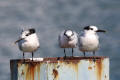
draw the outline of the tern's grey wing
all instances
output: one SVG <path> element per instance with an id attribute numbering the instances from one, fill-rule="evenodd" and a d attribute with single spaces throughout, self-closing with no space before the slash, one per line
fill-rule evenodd
<path id="1" fill-rule="evenodd" d="M 79 35 L 79 37 L 82 36 L 84 36 L 85 33 L 82 31 L 81 32 Z"/>
<path id="2" fill-rule="evenodd" d="M 78 35 L 78 45 L 80 48 L 83 44 L 82 43 L 82 37 L 84 36 L 84 32 L 80 32 L 82 33 Z"/>
<path id="3" fill-rule="evenodd" d="M 78 32 L 77 34 L 74 30 L 73 34 L 74 33 L 73 37 L 74 35 L 74 39 L 76 43 L 77 41 L 76 46 L 78 42 Z"/>
<path id="4" fill-rule="evenodd" d="M 82 46 L 81 37 L 79 37 L 78 40 L 78 46 L 81 47 Z"/>
<path id="5" fill-rule="evenodd" d="M 77 40 L 76 46 L 80 45 L 78 44 L 78 40 L 79 36 L 78 33 L 74 32 L 75 35 Z"/>

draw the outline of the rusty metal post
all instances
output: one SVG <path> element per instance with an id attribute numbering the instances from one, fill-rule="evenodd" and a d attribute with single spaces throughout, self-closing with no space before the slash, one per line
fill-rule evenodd
<path id="1" fill-rule="evenodd" d="M 66 59 L 62 58 L 36 58 L 36 60 L 32 61 L 30 59 L 26 59 L 24 63 L 24 61 L 19 59 L 20 60 L 10 60 L 11 76 L 11 80 L 109 80 L 109 58 L 105 57 L 77 57 L 71 58 L 73 57 L 67 57 Z"/>

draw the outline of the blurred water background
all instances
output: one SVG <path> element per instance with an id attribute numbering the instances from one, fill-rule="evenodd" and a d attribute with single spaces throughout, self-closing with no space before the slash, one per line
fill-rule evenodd
<path id="1" fill-rule="evenodd" d="M 107 30 L 107 33 L 98 34 L 100 35 L 100 48 L 97 52 L 96 55 L 101 56 L 106 56 L 110 57 L 110 80 L 119 80 L 120 78 L 120 62 L 119 64 L 120 56 L 120 33 L 120 0 L 0 0 L 0 80 L 10 80 L 10 65 L 9 63 L 10 59 L 15 59 L 22 58 L 22 53 L 14 43 L 15 40 L 17 40 L 21 32 L 21 29 L 24 28 L 34 27 L 37 31 L 37 33 L 39 37 L 40 42 L 40 46 L 39 50 L 35 52 L 35 56 L 33 57 L 53 57 L 64 56 L 63 49 L 58 48 L 58 43 L 57 39 L 60 32 L 65 29 L 72 29 L 79 33 L 82 29 L 83 31 L 83 27 L 89 25 L 95 25 L 99 27 L 100 29 L 104 29 Z M 76 47 L 74 56 L 83 56 L 83 54 Z M 25 54 L 26 59 L 27 58 L 31 57 L 31 54 Z M 70 53 L 70 49 L 67 50 L 67 55 L 71 55 Z M 88 53 L 88 57 L 93 55 Z"/>

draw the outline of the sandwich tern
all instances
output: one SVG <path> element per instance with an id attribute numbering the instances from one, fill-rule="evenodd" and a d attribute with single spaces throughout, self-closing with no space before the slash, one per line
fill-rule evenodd
<path id="1" fill-rule="evenodd" d="M 74 52 L 73 48 L 77 47 L 78 40 L 78 36 L 76 32 L 71 30 L 64 30 L 64 32 L 63 30 L 59 36 L 59 46 L 62 48 L 64 48 L 64 53 L 66 58 L 66 55 L 65 48 L 72 48 L 72 58 L 73 56 L 73 52 Z"/>
<path id="2" fill-rule="evenodd" d="M 84 29 L 83 33 L 79 36 L 79 40 L 78 41 L 79 45 L 77 46 L 79 46 L 79 50 L 83 52 L 83 53 L 85 57 L 85 52 L 93 52 L 94 57 L 95 55 L 95 51 L 98 50 L 99 46 L 99 35 L 98 37 L 97 32 L 107 32 L 104 30 L 100 30 L 95 26 L 87 26 L 85 27 L 84 28 Z"/>
<path id="3" fill-rule="evenodd" d="M 32 61 L 33 59 L 34 53 L 39 47 L 40 46 L 38 38 L 36 32 L 34 28 L 29 28 L 31 29 L 24 30 L 23 29 L 19 39 L 16 41 L 14 42 L 19 44 L 18 45 L 18 46 L 21 51 L 23 51 L 23 60 L 24 58 L 24 54 L 25 52 L 29 52 L 32 53 Z"/>

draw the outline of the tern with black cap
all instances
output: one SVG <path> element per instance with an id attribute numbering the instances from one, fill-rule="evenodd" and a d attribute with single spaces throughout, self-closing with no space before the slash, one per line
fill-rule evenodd
<path id="1" fill-rule="evenodd" d="M 32 59 L 33 61 L 33 56 L 35 51 L 39 48 L 39 42 L 36 32 L 34 28 L 29 28 L 31 29 L 24 30 L 23 29 L 21 34 L 20 37 L 15 43 L 18 43 L 19 48 L 23 53 L 23 60 L 24 58 L 24 54 L 25 52 L 29 52 L 32 53 Z"/>
<path id="2" fill-rule="evenodd" d="M 78 44 L 79 42 L 79 50 L 83 52 L 83 53 L 85 57 L 85 52 L 93 52 L 94 57 L 95 56 L 95 52 L 98 50 L 99 46 L 99 35 L 98 37 L 97 32 L 107 32 L 105 30 L 101 30 L 99 29 L 95 26 L 86 26 L 85 28 L 84 26 L 84 31 L 83 32 L 79 37 Z"/>

